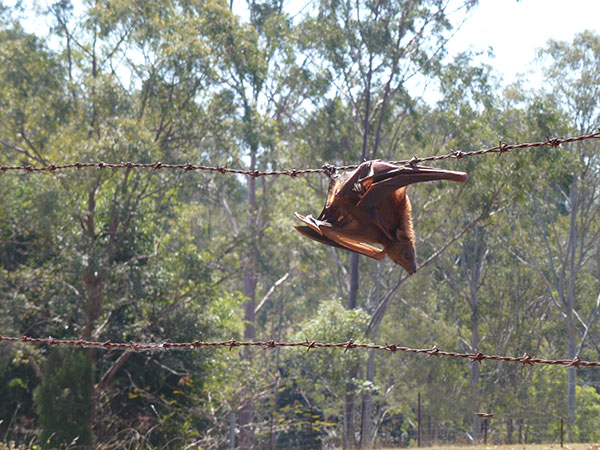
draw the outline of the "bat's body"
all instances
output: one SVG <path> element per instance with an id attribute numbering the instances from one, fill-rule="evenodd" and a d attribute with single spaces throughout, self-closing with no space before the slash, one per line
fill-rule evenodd
<path id="1" fill-rule="evenodd" d="M 440 170 L 420 166 L 410 167 L 401 167 L 379 161 L 366 161 L 355 170 L 333 180 L 329 189 L 326 205 L 318 217 L 296 215 L 305 225 L 295 227 L 300 233 L 321 243 L 349 250 L 380 260 L 387 255 L 411 274 L 416 271 L 416 255 L 411 214 L 411 205 L 406 192 L 406 186 L 414 183 L 437 180 L 467 181 L 466 173 Z M 381 249 L 370 244 L 379 244 Z"/>

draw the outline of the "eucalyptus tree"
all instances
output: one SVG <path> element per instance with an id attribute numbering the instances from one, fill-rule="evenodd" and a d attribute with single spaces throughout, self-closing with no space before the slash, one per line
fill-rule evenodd
<path id="1" fill-rule="evenodd" d="M 535 270 L 546 291 L 546 298 L 558 311 L 564 322 L 567 339 L 567 354 L 570 359 L 578 358 L 590 340 L 592 329 L 597 323 L 600 301 L 600 289 L 597 256 L 600 243 L 600 197 L 599 193 L 600 171 L 598 142 L 591 141 L 574 143 L 552 152 L 537 162 L 538 189 L 531 193 L 527 201 L 528 214 L 516 220 L 521 245 L 515 252 L 520 261 Z M 549 123 L 556 126 L 547 133 L 557 134 L 557 132 L 583 134 L 593 131 L 600 121 L 599 87 L 600 83 L 600 36 L 587 31 L 575 36 L 573 42 L 550 41 L 540 52 L 540 60 L 546 64 L 544 89 L 536 94 L 530 107 L 532 117 L 547 128 Z M 567 376 L 567 413 L 571 430 L 576 421 L 576 367 L 570 367 Z"/>
<path id="2" fill-rule="evenodd" d="M 295 22 L 285 8 L 282 0 L 262 1 L 249 1 L 231 10 L 225 2 L 208 2 L 202 12 L 202 18 L 206 31 L 211 37 L 211 49 L 218 71 L 219 89 L 231 99 L 233 108 L 231 117 L 237 126 L 231 132 L 237 147 L 235 163 L 250 171 L 276 168 L 286 155 L 283 145 L 301 110 L 304 101 L 319 93 L 319 80 L 302 67 L 302 59 L 296 54 L 298 35 Z M 245 339 L 256 338 L 256 315 L 263 303 L 257 305 L 257 294 L 260 288 L 268 284 L 271 277 L 268 268 L 272 243 L 267 242 L 266 236 L 271 225 L 270 217 L 275 205 L 273 178 L 269 179 L 247 176 L 244 185 L 247 197 L 246 205 L 235 213 L 226 207 L 233 231 L 245 242 L 240 247 L 240 261 L 245 302 Z M 248 395 L 241 405 L 239 419 L 241 448 L 250 448 L 252 444 L 253 398 Z M 249 362 L 252 358 L 249 351 L 244 356 Z M 237 223 L 245 218 L 245 228 Z"/>
<path id="3" fill-rule="evenodd" d="M 346 122 L 351 125 L 344 140 L 339 142 L 337 150 L 329 154 L 330 162 L 358 161 L 377 158 L 392 159 L 407 150 L 403 143 L 411 130 L 405 123 L 416 106 L 405 84 L 413 77 L 433 75 L 439 67 L 451 27 L 447 1 L 408 1 L 383 2 L 319 1 L 304 24 L 306 53 L 311 56 L 311 61 L 316 70 L 325 70 L 329 74 L 331 85 L 324 107 L 330 108 L 338 102 L 345 106 L 337 110 L 346 113 Z M 344 447 L 354 447 L 355 392 L 352 380 L 358 376 L 359 367 L 355 365 L 348 368 L 348 379 L 344 403 Z M 358 307 L 359 283 L 359 256 L 351 255 L 348 269 L 341 270 L 348 275 L 347 304 L 350 309 Z M 467 1 L 460 4 L 458 8 L 467 10 L 477 2 Z M 317 144 L 317 149 L 327 150 Z"/>
<path id="4" fill-rule="evenodd" d="M 210 88 L 214 82 L 209 47 L 201 37 L 197 13 L 184 2 L 127 3 L 115 2 L 84 3 L 81 10 L 64 1 L 49 7 L 53 50 L 18 28 L 2 30 L 2 93 L 1 122 L 2 162 L 45 165 L 52 163 L 86 161 L 187 162 L 211 157 L 207 142 L 220 141 L 226 103 Z M 1 273 L 14 281 L 5 285 L 8 291 L 22 296 L 27 314 L 13 317 L 15 333 L 121 340 L 192 339 L 220 332 L 219 319 L 226 308 L 211 311 L 219 295 L 214 283 L 215 265 L 210 263 L 210 249 L 189 232 L 194 216 L 181 214 L 192 208 L 201 216 L 205 211 L 187 184 L 193 177 L 163 172 L 141 172 L 127 168 L 119 171 L 79 171 L 51 176 L 18 176 L 22 189 L 12 192 L 14 211 L 3 211 L 7 233 L 14 235 L 17 247 L 2 253 L 13 260 L 25 244 L 30 250 Z M 123 441 L 140 439 L 140 434 L 118 435 L 143 417 L 156 443 L 165 442 L 186 428 L 176 416 L 191 412 L 198 399 L 188 395 L 177 412 L 167 400 L 183 385 L 199 394 L 209 366 L 206 359 L 166 355 L 156 359 L 158 372 L 143 370 L 148 360 L 129 351 L 117 355 L 86 348 L 87 362 L 92 371 L 91 384 L 80 384 L 91 391 L 79 398 L 92 414 L 71 419 L 85 422 L 91 432 L 84 433 L 88 439 L 105 442 L 119 436 Z M 51 420 L 54 407 L 47 392 L 63 388 L 51 379 L 55 358 L 44 364 L 44 352 L 32 353 L 32 365 L 39 377 L 38 411 Z M 120 404 L 132 409 L 160 400 L 155 419 L 145 413 L 119 416 Z M 3 190 L 15 185 L 16 178 L 2 177 Z M 37 281 L 24 290 L 25 274 Z M 235 304 L 234 298 L 223 295 L 219 302 Z M 80 367 L 82 360 L 65 358 Z M 183 210 L 182 202 L 193 203 Z M 194 184 L 204 184 L 198 176 Z"/>

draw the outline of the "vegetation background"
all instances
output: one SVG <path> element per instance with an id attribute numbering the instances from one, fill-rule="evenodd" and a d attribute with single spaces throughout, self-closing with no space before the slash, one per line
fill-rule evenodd
<path id="1" fill-rule="evenodd" d="M 420 261 L 445 249 L 411 278 L 388 260 L 377 262 L 308 241 L 294 231 L 294 212 L 318 214 L 329 183 L 326 176 L 251 178 L 202 172 L 85 169 L 39 174 L 0 172 L 0 331 L 2 335 L 145 342 L 243 339 L 377 342 L 491 354 L 599 360 L 600 254 L 600 154 L 598 140 L 508 154 L 439 162 L 438 167 L 469 172 L 468 184 L 430 183 L 410 188 Z M 448 0 L 315 0 L 290 13 L 281 0 L 249 1 L 242 13 L 219 0 L 95 0 L 75 4 L 62 0 L 40 7 L 38 13 L 53 24 L 46 39 L 24 31 L 25 6 L 0 5 L 0 165 L 46 165 L 81 161 L 190 163 L 267 170 L 353 164 L 365 159 L 400 159 L 489 147 L 499 142 L 526 142 L 595 131 L 600 123 L 600 35 L 583 30 L 570 42 L 551 41 L 539 52 L 545 80 L 533 90 L 518 82 L 502 88 L 494 71 L 467 51 L 446 62 L 446 43 L 453 32 Z M 406 446 L 416 444 L 417 393 L 421 393 L 425 442 L 479 442 L 484 424 L 475 412 L 493 412 L 489 439 L 499 443 L 556 443 L 562 417 L 570 442 L 600 440 L 600 375 L 596 369 L 530 367 L 498 362 L 468 364 L 463 361 L 371 352 L 212 349 L 143 353 L 1 343 L 0 362 L 0 441 L 40 447 L 163 448 L 291 448 Z M 414 76 L 439 86 L 440 101 L 431 106 L 405 88 Z M 476 1 L 459 2 L 458 14 L 466 14 Z"/>

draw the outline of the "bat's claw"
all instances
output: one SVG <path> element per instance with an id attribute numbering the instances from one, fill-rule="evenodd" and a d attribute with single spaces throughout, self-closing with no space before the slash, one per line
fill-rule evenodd
<path id="1" fill-rule="evenodd" d="M 321 230 L 319 226 L 319 223 L 311 216 L 313 215 L 309 215 L 305 217 L 295 212 L 294 215 L 305 224 L 320 235 L 323 236 L 323 232 Z"/>

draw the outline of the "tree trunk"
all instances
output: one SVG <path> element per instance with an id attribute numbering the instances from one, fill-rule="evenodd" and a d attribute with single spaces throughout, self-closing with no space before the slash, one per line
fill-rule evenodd
<path id="1" fill-rule="evenodd" d="M 348 309 L 355 309 L 357 306 L 358 297 L 359 281 L 359 259 L 360 255 L 353 253 L 351 254 L 350 269 L 350 281 L 349 286 L 350 286 L 348 298 Z"/>
<path id="2" fill-rule="evenodd" d="M 355 447 L 354 431 L 354 420 L 355 394 L 355 387 L 352 380 L 355 379 L 358 373 L 358 365 L 354 365 L 348 368 L 348 381 L 345 386 L 344 407 L 344 425 L 343 448 L 346 449 L 350 449 Z"/>
<path id="3" fill-rule="evenodd" d="M 344 412 L 343 416 L 344 424 L 343 448 L 353 448 L 355 443 L 354 436 L 354 422 L 355 392 L 355 387 L 353 381 L 356 377 L 358 373 L 358 367 L 355 365 L 348 367 L 348 380 L 345 386 L 344 403 Z M 348 309 L 355 309 L 357 305 L 359 282 L 359 255 L 354 253 L 351 255 L 350 285 L 348 300 Z"/>
<path id="4" fill-rule="evenodd" d="M 570 191 L 570 200 L 571 208 L 569 232 L 566 259 L 566 267 L 561 268 L 563 273 L 568 270 L 568 280 L 566 296 L 566 311 L 565 318 L 567 327 L 568 343 L 568 356 L 571 360 L 577 356 L 577 331 L 575 325 L 574 311 L 575 309 L 575 284 L 577 272 L 575 268 L 576 252 L 578 241 L 578 226 L 577 222 L 580 206 L 580 198 L 577 179 L 575 177 L 571 184 Z M 572 430 L 575 424 L 576 418 L 576 367 L 569 367 L 567 371 L 567 396 L 568 412 L 567 431 L 569 439 L 573 440 L 574 438 Z"/>
<path id="5" fill-rule="evenodd" d="M 248 222 L 249 240 L 250 238 L 244 271 L 244 295 L 247 299 L 245 305 L 245 325 L 244 336 L 245 340 L 254 340 L 256 336 L 255 325 L 255 314 L 257 281 L 256 266 L 258 259 L 258 249 L 256 237 L 256 216 L 257 212 L 256 195 L 256 180 L 252 177 L 248 177 L 248 201 L 249 205 Z M 243 399 L 239 414 L 239 423 L 240 429 L 239 448 L 244 450 L 253 448 L 253 426 L 252 428 L 254 406 L 252 398 Z M 256 170 L 256 149 L 252 149 L 251 153 L 250 170 Z M 247 360 L 252 360 L 252 355 L 250 349 L 242 356 Z"/>
<path id="6" fill-rule="evenodd" d="M 485 245 L 484 233 L 481 227 L 476 227 L 470 239 L 465 240 L 463 251 L 463 270 L 469 283 L 469 299 L 468 301 L 471 312 L 471 348 L 474 353 L 478 352 L 480 343 L 479 332 L 479 303 L 478 290 L 480 286 L 487 253 Z M 479 412 L 481 400 L 480 397 L 480 363 L 474 360 L 471 364 L 471 389 L 473 410 L 473 414 Z M 477 443 L 481 440 L 481 427 L 482 421 L 479 416 L 473 415 L 472 422 L 472 432 L 474 441 Z"/>
<path id="7" fill-rule="evenodd" d="M 475 354 L 479 349 L 479 316 L 477 287 L 479 283 L 479 276 L 473 276 L 471 280 L 471 342 L 472 350 Z M 471 364 L 471 389 L 473 397 L 473 413 L 479 412 L 480 406 L 480 363 L 474 360 Z M 473 414 L 472 426 L 472 430 L 474 441 L 478 443 L 481 437 L 481 417 Z"/>
<path id="8" fill-rule="evenodd" d="M 567 370 L 567 391 L 568 409 L 567 432 L 569 440 L 574 440 L 573 430 L 576 419 L 576 379 L 577 367 L 569 367 Z M 577 354 L 577 346 L 574 323 L 570 320 L 568 338 L 568 355 L 569 359 L 573 359 Z M 572 311 L 570 315 L 572 317 Z"/>
<path id="9" fill-rule="evenodd" d="M 473 413 L 479 412 L 480 406 L 480 394 L 479 390 L 480 376 L 480 363 L 474 360 L 471 364 L 471 389 L 473 397 Z M 477 304 L 475 304 L 472 309 L 471 316 L 471 325 L 472 339 L 471 343 L 473 352 L 477 352 L 479 347 L 479 338 L 478 327 L 479 321 Z M 472 425 L 472 432 L 475 443 L 479 443 L 481 436 L 481 417 L 473 414 Z"/>
<path id="10" fill-rule="evenodd" d="M 368 448 L 373 447 L 373 433 L 372 432 L 373 428 L 372 409 L 373 403 L 372 396 L 370 391 L 367 391 L 361 395 L 361 423 L 359 449 Z M 375 369 L 375 350 L 371 349 L 369 352 L 366 368 L 366 380 L 374 383 Z"/>

